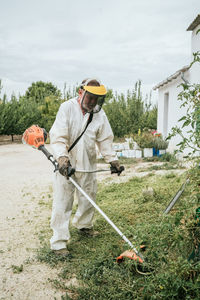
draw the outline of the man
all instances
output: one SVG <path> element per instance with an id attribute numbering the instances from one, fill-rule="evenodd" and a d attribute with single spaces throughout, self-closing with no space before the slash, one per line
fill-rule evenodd
<path id="1" fill-rule="evenodd" d="M 54 196 L 51 221 L 51 227 L 53 230 L 53 235 L 50 241 L 52 250 L 57 254 L 64 255 L 68 255 L 67 242 L 70 238 L 69 228 L 69 224 L 74 197 L 75 188 L 71 182 L 67 180 L 67 172 L 69 165 L 78 170 L 96 170 L 96 150 L 95 145 L 97 144 L 100 152 L 107 163 L 110 163 L 115 170 L 120 171 L 120 166 L 116 154 L 112 149 L 113 135 L 111 127 L 105 114 L 101 108 L 103 104 L 106 93 L 106 88 L 95 79 L 87 79 L 82 82 L 78 92 L 78 97 L 65 102 L 61 105 L 57 114 L 56 119 L 50 131 L 50 136 L 51 146 L 55 157 L 58 161 L 59 165 L 59 172 L 55 172 L 53 185 L 54 191 Z M 72 223 L 80 232 L 92 235 L 93 231 L 92 226 L 92 222 L 94 214 L 94 208 L 86 198 L 77 190 L 78 202 L 78 207 Z M 96 173 L 81 173 L 75 172 L 74 177 L 76 181 L 91 198 L 95 201 L 97 189 Z M 70 147 L 77 139 L 86 127 L 86 130 L 80 139 L 75 144 L 69 152 Z M 90 116 L 90 124 L 87 123 Z"/>

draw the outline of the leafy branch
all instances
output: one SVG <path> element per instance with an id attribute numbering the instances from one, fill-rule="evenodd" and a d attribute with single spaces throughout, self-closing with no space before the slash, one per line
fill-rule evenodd
<path id="1" fill-rule="evenodd" d="M 171 132 L 168 137 L 168 140 L 177 135 L 180 136 L 181 140 L 176 146 L 180 147 L 174 152 L 183 152 L 187 147 L 192 151 L 187 155 L 190 156 L 200 151 L 200 84 L 191 84 L 185 82 L 179 85 L 184 89 L 178 94 L 178 100 L 182 102 L 180 106 L 182 108 L 183 106 L 186 110 L 186 114 L 177 121 L 181 123 L 180 126 L 176 126 L 172 127 Z M 190 65 L 190 69 L 195 63 L 200 63 L 200 51 L 193 53 L 193 60 Z"/>

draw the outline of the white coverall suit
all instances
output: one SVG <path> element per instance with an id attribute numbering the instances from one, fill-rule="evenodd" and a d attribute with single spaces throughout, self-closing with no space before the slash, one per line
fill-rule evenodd
<path id="1" fill-rule="evenodd" d="M 95 144 L 97 144 L 100 152 L 107 163 L 118 159 L 115 152 L 112 149 L 113 133 L 105 112 L 101 108 L 100 112 L 94 114 L 92 121 L 88 126 L 84 134 L 72 150 L 68 154 L 67 150 L 82 132 L 86 125 L 89 115 L 87 112 L 84 116 L 76 97 L 61 104 L 54 123 L 50 131 L 50 135 L 51 147 L 55 158 L 57 159 L 61 156 L 65 156 L 69 157 L 70 162 L 73 168 L 81 170 L 96 170 L 96 151 Z M 57 171 L 54 175 L 53 185 L 54 189 L 54 196 L 51 221 L 51 227 L 53 231 L 53 235 L 50 241 L 52 250 L 57 250 L 66 248 L 66 242 L 70 239 L 69 227 L 69 223 L 72 210 L 75 189 L 74 185 Z M 72 223 L 78 229 L 92 227 L 92 221 L 94 214 L 94 208 L 86 198 L 77 190 L 78 202 L 78 207 Z M 73 176 L 76 181 L 91 198 L 95 201 L 97 189 L 96 177 L 96 173 L 80 173 L 76 172 Z"/>

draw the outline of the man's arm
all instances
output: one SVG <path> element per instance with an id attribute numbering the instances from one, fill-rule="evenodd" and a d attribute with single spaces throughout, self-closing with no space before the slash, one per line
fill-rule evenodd
<path id="1" fill-rule="evenodd" d="M 68 157 L 68 153 L 67 149 L 69 148 L 69 127 L 68 129 L 69 109 L 67 105 L 66 107 L 66 103 L 62 103 L 60 107 L 53 125 L 49 133 L 50 137 L 50 141 L 51 147 L 53 151 L 54 157 L 57 159 L 64 156 Z"/>

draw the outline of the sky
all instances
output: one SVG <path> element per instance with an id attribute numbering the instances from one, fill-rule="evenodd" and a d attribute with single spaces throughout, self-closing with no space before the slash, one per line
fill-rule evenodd
<path id="1" fill-rule="evenodd" d="M 34 82 L 38 81 L 51 82 L 63 92 L 65 82 L 67 87 L 76 85 L 86 78 L 97 78 L 107 87 L 119 93 L 133 89 L 136 82 L 141 79 L 143 96 L 152 92 L 152 102 L 157 102 L 157 93 L 151 90 L 154 86 L 184 66 L 190 63 L 191 57 L 191 31 L 185 31 L 200 12 L 200 0 L 170 0 L 166 1 L 158 0 L 58 0 L 0 0 L 0 77 L 3 87 L 2 94 L 6 93 L 9 98 L 12 93 L 23 95 L 28 87 Z"/>

